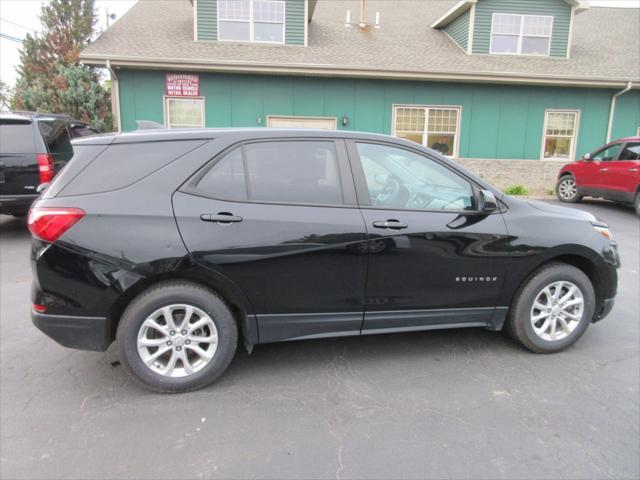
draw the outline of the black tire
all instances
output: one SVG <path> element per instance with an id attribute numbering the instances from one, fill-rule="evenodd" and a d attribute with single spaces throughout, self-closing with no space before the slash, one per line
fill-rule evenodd
<path id="1" fill-rule="evenodd" d="M 635 207 L 635 211 L 638 216 L 640 216 L 640 192 L 638 192 L 635 197 L 634 205 Z"/>
<path id="2" fill-rule="evenodd" d="M 199 285 L 182 281 L 160 283 L 143 292 L 128 305 L 121 318 L 116 334 L 121 362 L 128 374 L 142 386 L 155 391 L 165 393 L 175 393 L 197 390 L 210 384 L 222 375 L 230 363 L 234 355 L 238 339 L 237 325 L 231 312 L 223 300 L 214 293 Z M 138 333 L 144 321 L 154 312 L 163 307 L 172 304 L 189 304 L 203 311 L 213 320 L 218 336 L 217 348 L 209 363 L 200 370 L 188 376 L 180 377 L 164 376 L 151 370 L 143 361 L 138 351 L 137 344 Z"/>
<path id="3" fill-rule="evenodd" d="M 542 267 L 530 275 L 520 288 L 516 295 L 507 320 L 506 329 L 509 334 L 526 348 L 533 352 L 546 354 L 562 351 L 576 342 L 586 331 L 594 315 L 596 300 L 594 289 L 590 280 L 582 271 L 575 267 L 564 263 L 552 263 Z M 570 334 L 561 340 L 550 341 L 542 338 L 535 333 L 531 320 L 531 312 L 534 301 L 543 288 L 557 281 L 568 281 L 580 288 L 584 301 L 583 315 L 578 324 Z"/>
<path id="4" fill-rule="evenodd" d="M 563 202 L 572 203 L 577 203 L 581 201 L 583 197 L 579 195 L 576 186 L 575 178 L 570 174 L 566 174 L 559 178 L 555 189 L 556 195 L 559 200 Z M 573 188 L 575 189 L 575 193 L 572 195 L 567 193 L 567 190 L 562 188 L 567 186 L 568 183 L 572 183 Z"/>

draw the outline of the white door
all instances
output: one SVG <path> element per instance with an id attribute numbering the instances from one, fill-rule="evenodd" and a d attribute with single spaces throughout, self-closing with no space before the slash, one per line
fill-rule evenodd
<path id="1" fill-rule="evenodd" d="M 336 130 L 336 117 L 313 117 L 291 116 L 267 116 L 267 126 L 271 128 L 321 129 Z"/>

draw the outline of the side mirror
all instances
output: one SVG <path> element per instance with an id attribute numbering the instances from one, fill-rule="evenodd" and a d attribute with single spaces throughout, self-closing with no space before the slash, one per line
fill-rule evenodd
<path id="1" fill-rule="evenodd" d="M 588 161 L 590 161 L 592 158 L 590 153 L 586 153 L 585 155 L 584 153 L 583 160 Z"/>
<path id="2" fill-rule="evenodd" d="M 498 203 L 494 195 L 491 191 L 487 190 L 480 190 L 479 195 L 479 211 L 482 213 L 488 214 L 498 210 Z"/>

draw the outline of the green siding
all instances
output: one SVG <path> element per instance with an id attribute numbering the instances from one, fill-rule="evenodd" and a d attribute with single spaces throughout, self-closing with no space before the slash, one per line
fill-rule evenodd
<path id="1" fill-rule="evenodd" d="M 473 53 L 488 54 L 490 50 L 490 42 L 492 18 L 492 13 L 506 13 L 540 15 L 550 15 L 554 16 L 550 56 L 555 57 L 566 57 L 571 17 L 571 7 L 563 0 L 479 0 L 476 5 L 474 30 Z"/>
<path id="2" fill-rule="evenodd" d="M 203 40 L 212 41 L 217 40 L 218 36 L 217 27 L 217 0 L 197 0 L 197 28 L 198 40 Z"/>
<path id="3" fill-rule="evenodd" d="M 285 9 L 285 43 L 291 45 L 304 45 L 305 41 L 305 0 L 286 0 Z M 218 41 L 217 20 L 217 0 L 197 0 L 197 18 L 198 40 L 211 41 Z"/>
<path id="4" fill-rule="evenodd" d="M 286 3 L 285 28 L 285 43 L 289 45 L 304 45 L 305 41 L 305 0 L 287 0 Z"/>
<path id="5" fill-rule="evenodd" d="M 460 47 L 466 50 L 468 46 L 470 15 L 470 10 L 467 10 L 466 12 L 454 20 L 445 27 L 443 29 Z"/>
<path id="6" fill-rule="evenodd" d="M 612 140 L 614 139 L 638 135 L 638 130 L 640 127 L 640 90 L 633 90 L 619 97 L 618 96 L 612 131 Z"/>
<path id="7" fill-rule="evenodd" d="M 617 90 L 579 88 L 464 84 L 340 78 L 313 78 L 298 76 L 278 76 L 202 73 L 200 77 L 201 94 L 205 99 L 206 127 L 265 127 L 267 115 L 284 115 L 337 117 L 339 129 L 366 131 L 391 134 L 393 104 L 449 105 L 461 107 L 460 156 L 464 158 L 540 159 L 545 109 L 568 109 L 581 111 L 576 154 L 580 156 L 605 143 L 611 97 Z M 138 119 L 153 120 L 163 124 L 163 97 L 165 93 L 165 71 L 119 70 L 119 81 L 123 130 L 134 130 Z M 615 138 L 634 134 L 640 123 L 640 93 L 636 90 L 621 96 L 618 100 L 613 132 Z M 349 120 L 347 126 L 342 126 L 341 119 L 346 116 Z"/>

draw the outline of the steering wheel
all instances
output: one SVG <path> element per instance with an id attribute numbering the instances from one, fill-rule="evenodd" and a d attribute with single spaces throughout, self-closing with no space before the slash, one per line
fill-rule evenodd
<path id="1" fill-rule="evenodd" d="M 395 199 L 399 196 L 401 188 L 400 182 L 393 177 L 389 177 L 389 178 L 383 189 L 376 197 L 375 202 L 376 204 L 387 205 L 392 204 Z"/>

